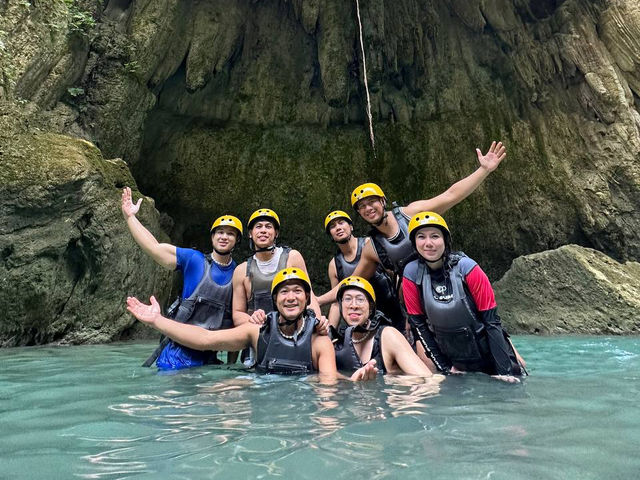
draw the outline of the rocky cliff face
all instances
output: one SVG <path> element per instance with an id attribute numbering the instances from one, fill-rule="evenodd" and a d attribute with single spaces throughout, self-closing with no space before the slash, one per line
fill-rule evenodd
<path id="1" fill-rule="evenodd" d="M 639 259 L 640 196 L 640 6 L 633 0 L 395 0 L 361 0 L 361 13 L 377 149 L 375 157 L 369 144 L 364 111 L 365 97 L 355 2 L 306 0 L 137 0 L 24 2 L 5 0 L 0 1 L 1 98 L 15 105 L 43 130 L 68 134 L 94 142 L 107 157 L 125 159 L 143 192 L 156 198 L 158 206 L 175 220 L 171 238 L 175 243 L 205 247 L 204 229 L 218 213 L 230 211 L 244 218 L 261 205 L 276 209 L 283 220 L 283 240 L 305 253 L 315 282 L 322 282 L 331 247 L 322 232 L 322 218 L 332 208 L 348 208 L 348 192 L 361 181 L 379 181 L 391 199 L 402 204 L 435 195 L 475 169 L 474 147 L 486 148 L 492 139 L 502 139 L 509 147 L 507 160 L 472 197 L 446 214 L 458 246 L 478 260 L 497 279 L 517 256 L 573 243 L 597 249 L 621 261 Z"/>
<path id="2" fill-rule="evenodd" d="M 101 342 L 126 338 L 135 322 L 125 311 L 126 294 L 147 295 L 154 292 L 167 297 L 170 277 L 144 255 L 131 240 L 117 208 L 121 186 L 136 184 L 122 160 L 104 160 L 98 149 L 88 142 L 59 134 L 25 131 L 24 125 L 15 126 L 17 112 L 10 125 L 6 117 L 0 119 L 0 143 L 2 150 L 0 161 L 0 256 L 0 299 L 4 312 L 0 328 L 0 346 L 29 345 L 54 342 L 63 343 Z M 159 226 L 159 213 L 151 206 L 146 206 L 140 217 L 160 239 L 168 240 Z"/>

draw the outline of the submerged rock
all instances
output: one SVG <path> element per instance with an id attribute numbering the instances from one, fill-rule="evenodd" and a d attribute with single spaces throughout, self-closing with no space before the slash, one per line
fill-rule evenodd
<path id="1" fill-rule="evenodd" d="M 640 262 L 619 263 L 598 251 L 573 245 L 567 245 L 557 249 L 517 258 L 502 279 L 494 284 L 501 317 L 511 333 L 530 333 L 553 334 L 575 333 L 594 334 L 640 334 Z"/>
<path id="2" fill-rule="evenodd" d="M 4 307 L 0 323 L 0 347 L 49 343 L 95 343 L 128 338 L 135 321 L 125 310 L 126 295 L 148 296 L 154 294 L 164 297 L 168 294 L 170 274 L 154 264 L 129 237 L 119 206 L 121 188 L 125 185 L 136 186 L 123 160 L 104 160 L 97 147 L 85 141 L 51 133 L 4 132 L 0 138 L 0 303 Z M 159 226 L 159 215 L 150 202 L 143 202 L 140 218 L 161 239 L 167 239 Z"/>

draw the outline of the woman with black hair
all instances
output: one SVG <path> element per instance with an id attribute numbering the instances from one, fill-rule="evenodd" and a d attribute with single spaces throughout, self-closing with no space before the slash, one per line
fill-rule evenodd
<path id="1" fill-rule="evenodd" d="M 461 252 L 452 252 L 450 231 L 444 219 L 435 212 L 420 212 L 411 218 L 408 229 L 411 242 L 420 257 L 406 266 L 403 276 L 403 294 L 410 322 L 426 353 L 440 371 L 444 373 L 458 373 L 466 371 L 479 371 L 509 382 L 519 382 L 517 377 L 526 373 L 518 360 L 518 356 L 501 324 L 493 290 L 486 275 L 476 262 Z"/>

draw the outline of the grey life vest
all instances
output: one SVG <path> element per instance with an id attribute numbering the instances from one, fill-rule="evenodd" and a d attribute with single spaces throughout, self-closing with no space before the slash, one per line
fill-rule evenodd
<path id="1" fill-rule="evenodd" d="M 400 304 L 393 281 L 389 277 L 382 265 L 378 265 L 374 276 L 369 280 L 376 294 L 376 304 L 378 309 L 385 313 L 387 317 L 391 319 L 395 327 L 402 331 L 404 331 L 405 317 Z M 353 273 L 361 257 L 362 250 L 366 241 L 366 237 L 359 237 L 356 255 L 352 262 L 348 262 L 339 249 L 334 258 L 336 269 L 336 274 L 339 282 Z"/>
<path id="2" fill-rule="evenodd" d="M 478 319 L 478 313 L 474 303 L 469 300 L 464 285 L 464 279 L 458 263 L 464 254 L 451 254 L 447 268 L 448 274 L 444 276 L 444 283 L 434 283 L 426 265 L 423 261 L 419 261 L 415 284 L 421 287 L 421 297 L 427 318 L 427 324 L 443 354 L 449 358 L 454 366 L 469 371 L 482 371 L 490 360 L 490 352 L 485 327 Z"/>
<path id="3" fill-rule="evenodd" d="M 352 338 L 352 334 L 355 327 L 348 327 L 345 331 L 343 341 L 341 345 L 336 345 L 336 365 L 338 370 L 352 373 L 364 366 L 356 351 Z M 379 325 L 374 334 L 373 345 L 371 355 L 371 359 L 376 359 L 376 366 L 381 373 L 386 373 L 381 347 L 381 338 L 382 332 L 388 325 Z"/>
<path id="4" fill-rule="evenodd" d="M 265 322 L 261 329 L 257 345 L 257 359 L 256 370 L 261 373 L 292 374 L 306 374 L 314 372 L 311 344 L 316 318 L 312 310 L 306 310 L 304 315 L 305 323 L 303 331 L 292 339 L 285 338 L 280 331 L 278 324 L 279 315 L 277 311 L 269 313 Z"/>
<path id="5" fill-rule="evenodd" d="M 409 221 L 401 211 L 399 207 L 393 207 L 392 213 L 396 219 L 399 226 L 399 230 L 397 235 L 392 241 L 375 228 L 371 228 L 370 235 L 373 246 L 379 258 L 381 263 L 387 270 L 392 270 L 397 276 L 401 275 L 406 265 L 418 257 L 417 253 L 413 247 L 409 237 L 408 226 Z"/>
<path id="6" fill-rule="evenodd" d="M 250 315 L 257 310 L 261 309 L 268 313 L 275 310 L 275 306 L 272 299 L 271 290 L 271 285 L 276 273 L 285 268 L 287 264 L 289 254 L 291 247 L 282 246 L 283 250 L 279 259 L 278 265 L 275 271 L 270 274 L 263 274 L 258 267 L 257 263 L 254 256 L 247 258 L 246 275 L 250 278 L 251 288 L 251 294 L 247 302 L 247 313 Z"/>
<path id="7" fill-rule="evenodd" d="M 212 280 L 210 272 L 213 263 L 209 256 L 205 255 L 206 262 L 203 276 L 191 295 L 180 302 L 175 318 L 178 322 L 193 324 L 211 330 L 216 330 L 233 326 L 231 305 L 232 301 L 233 287 L 231 281 L 224 285 L 219 285 Z"/>

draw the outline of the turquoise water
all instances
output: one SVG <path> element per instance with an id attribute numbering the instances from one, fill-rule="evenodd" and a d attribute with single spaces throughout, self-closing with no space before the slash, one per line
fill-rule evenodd
<path id="1" fill-rule="evenodd" d="M 76 478 L 109 479 L 123 478 L 232 479 L 284 477 L 294 479 L 425 479 L 636 479 L 640 474 L 640 410 L 637 405 L 640 391 L 640 338 L 516 337 L 514 342 L 528 362 L 531 375 L 522 385 L 507 385 L 482 375 L 448 378 L 441 386 L 408 384 L 398 377 L 387 377 L 365 385 L 343 382 L 335 386 L 324 386 L 297 378 L 259 376 L 234 368 L 207 367 L 166 375 L 139 366 L 153 345 L 129 344 L 59 348 L 0 349 L 0 478 Z"/>

